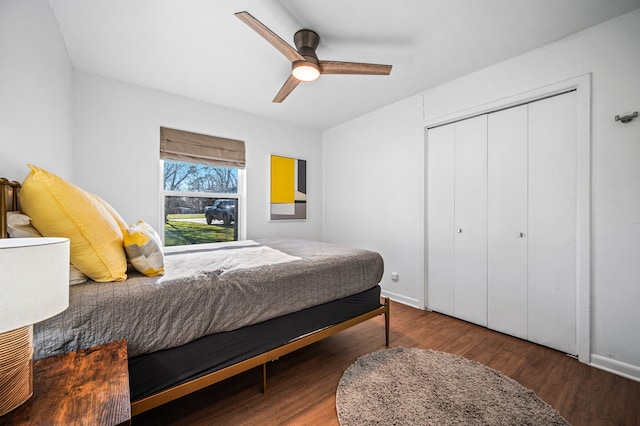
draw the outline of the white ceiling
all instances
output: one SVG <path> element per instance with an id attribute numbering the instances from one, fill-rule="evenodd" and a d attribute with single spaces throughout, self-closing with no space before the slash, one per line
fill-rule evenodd
<path id="1" fill-rule="evenodd" d="M 49 0 L 56 16 L 71 60 L 75 69 L 279 120 L 320 129 L 326 129 L 429 88 L 536 48 L 640 7 L 640 0 L 234 0 Z M 315 82 L 300 84 L 281 105 L 270 102 L 290 73 L 290 62 L 256 33 L 235 17 L 234 12 L 246 10 L 292 45 L 294 32 L 302 28 L 314 29 L 322 37 L 317 52 L 320 59 L 393 64 L 391 76 L 324 75 Z"/>

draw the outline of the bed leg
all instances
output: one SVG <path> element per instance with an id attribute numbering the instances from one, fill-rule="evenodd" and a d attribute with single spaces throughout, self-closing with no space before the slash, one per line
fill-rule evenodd
<path id="1" fill-rule="evenodd" d="M 262 366 L 262 393 L 265 394 L 266 394 L 267 376 L 267 371 L 266 373 L 267 368 L 266 367 L 266 363 L 263 363 Z"/>
<path id="2" fill-rule="evenodd" d="M 385 335 L 386 345 L 387 349 L 389 347 L 390 339 L 390 298 L 386 297 L 385 299 L 386 311 L 384 315 L 385 317 Z"/>

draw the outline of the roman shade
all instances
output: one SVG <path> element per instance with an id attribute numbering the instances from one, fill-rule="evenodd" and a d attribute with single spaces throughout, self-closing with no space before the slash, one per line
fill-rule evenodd
<path id="1" fill-rule="evenodd" d="M 160 159 L 171 160 L 195 163 L 201 163 L 211 165 L 244 169 L 245 165 L 245 147 L 243 141 L 212 136 L 161 127 L 160 130 L 161 135 L 160 142 Z"/>

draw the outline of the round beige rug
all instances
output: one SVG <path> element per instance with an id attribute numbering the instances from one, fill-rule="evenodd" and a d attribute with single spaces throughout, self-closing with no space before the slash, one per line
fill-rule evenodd
<path id="1" fill-rule="evenodd" d="M 437 351 L 411 348 L 394 348 L 362 356 L 345 371 L 339 383 L 336 396 L 336 406 L 341 426 L 381 424 L 390 425 L 569 425 L 562 416 L 528 389 L 498 371 L 462 357 Z"/>

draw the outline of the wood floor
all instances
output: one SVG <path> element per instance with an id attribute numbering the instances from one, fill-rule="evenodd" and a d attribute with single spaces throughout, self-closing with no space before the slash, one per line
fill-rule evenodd
<path id="1" fill-rule="evenodd" d="M 573 425 L 640 425 L 640 383 L 590 367 L 562 353 L 439 314 L 420 310 L 391 302 L 391 346 L 428 348 L 460 355 L 499 370 L 533 391 L 556 409 Z M 133 418 L 133 425 L 338 425 L 335 407 L 335 392 L 341 375 L 359 356 L 384 348 L 384 325 L 382 317 L 378 317 L 268 364 L 267 394 L 261 394 L 261 369 L 255 369 Z"/>

